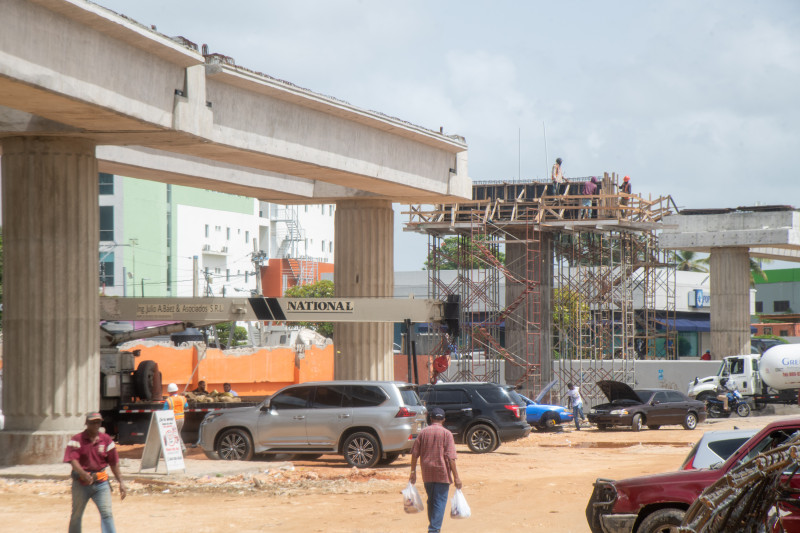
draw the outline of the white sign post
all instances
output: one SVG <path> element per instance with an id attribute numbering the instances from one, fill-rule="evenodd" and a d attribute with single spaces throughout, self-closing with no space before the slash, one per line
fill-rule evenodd
<path id="1" fill-rule="evenodd" d="M 186 470 L 182 452 L 181 440 L 172 410 L 153 411 L 140 466 L 140 470 L 148 468 L 158 468 L 159 458 L 164 457 L 167 473 L 179 469 Z"/>

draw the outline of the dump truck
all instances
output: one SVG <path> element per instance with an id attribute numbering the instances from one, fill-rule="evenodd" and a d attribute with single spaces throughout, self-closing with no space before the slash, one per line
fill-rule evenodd
<path id="1" fill-rule="evenodd" d="M 721 378 L 728 378 L 728 388 L 735 388 L 747 399 L 752 401 L 757 410 L 769 404 L 797 404 L 800 391 L 800 344 L 780 344 L 770 348 L 762 354 L 752 354 L 729 356 L 723 359 L 716 375 L 696 378 L 689 384 L 688 395 L 702 401 L 715 396 Z"/>

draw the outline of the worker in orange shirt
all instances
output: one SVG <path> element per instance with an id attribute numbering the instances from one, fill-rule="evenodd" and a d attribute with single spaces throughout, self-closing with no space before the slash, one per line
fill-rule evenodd
<path id="1" fill-rule="evenodd" d="M 182 451 L 187 451 L 180 433 L 184 424 L 185 409 L 188 409 L 188 402 L 186 398 L 178 393 L 178 386 L 174 383 L 170 383 L 167 388 L 169 395 L 163 405 L 163 410 L 173 410 L 178 431 L 181 442 Z"/>

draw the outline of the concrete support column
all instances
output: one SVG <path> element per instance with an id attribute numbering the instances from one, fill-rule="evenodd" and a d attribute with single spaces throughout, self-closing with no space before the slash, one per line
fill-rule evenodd
<path id="1" fill-rule="evenodd" d="M 98 199 L 98 175 L 94 143 L 85 140 L 68 138 L 18 137 L 2 139 L 2 205 L 5 278 L 14 282 L 4 284 L 3 330 L 4 334 L 3 402 L 6 429 L 0 433 L 0 464 L 27 464 L 61 461 L 68 436 L 82 430 L 85 413 L 99 406 L 98 267 L 99 222 Z"/>
<path id="2" fill-rule="evenodd" d="M 334 282 L 336 297 L 391 297 L 393 292 L 393 213 L 391 202 L 387 200 L 339 200 L 337 204 L 335 220 Z M 337 380 L 351 379 L 368 380 L 394 380 L 392 347 L 393 333 L 393 323 L 335 323 L 334 328 L 335 353 L 334 376 Z"/>
<path id="3" fill-rule="evenodd" d="M 536 290 L 528 294 L 526 301 L 517 307 L 506 317 L 505 324 L 506 349 L 527 365 L 538 365 L 527 378 L 523 379 L 530 367 L 520 366 L 510 362 L 506 362 L 505 374 L 507 383 L 513 385 L 522 380 L 520 384 L 523 391 L 529 394 L 538 394 L 544 384 L 550 381 L 552 374 L 552 327 L 553 255 L 552 234 L 537 232 L 538 242 L 527 242 L 524 234 L 514 236 L 521 242 L 506 242 L 506 266 L 516 279 L 523 280 L 532 275 L 531 281 L 536 283 Z M 511 305 L 525 289 L 525 284 L 506 279 L 505 306 Z"/>
<path id="4" fill-rule="evenodd" d="M 710 291 L 712 296 L 711 309 L 711 352 L 714 359 L 722 359 L 725 355 L 750 354 L 750 276 L 749 249 L 745 247 L 727 247 L 723 248 L 712 248 L 710 255 Z"/>

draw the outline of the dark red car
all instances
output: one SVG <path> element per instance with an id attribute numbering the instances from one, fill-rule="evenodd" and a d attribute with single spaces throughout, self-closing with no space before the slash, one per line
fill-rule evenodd
<path id="1" fill-rule="evenodd" d="M 685 470 L 645 476 L 617 481 L 598 478 L 594 484 L 594 489 L 586 510 L 587 520 L 593 533 L 657 533 L 674 530 L 682 521 L 686 511 L 705 489 L 738 465 L 750 460 L 761 453 L 781 445 L 800 431 L 800 417 L 770 423 L 747 441 L 717 469 Z M 785 531 L 800 531 L 800 515 L 793 513 L 783 517 Z"/>

